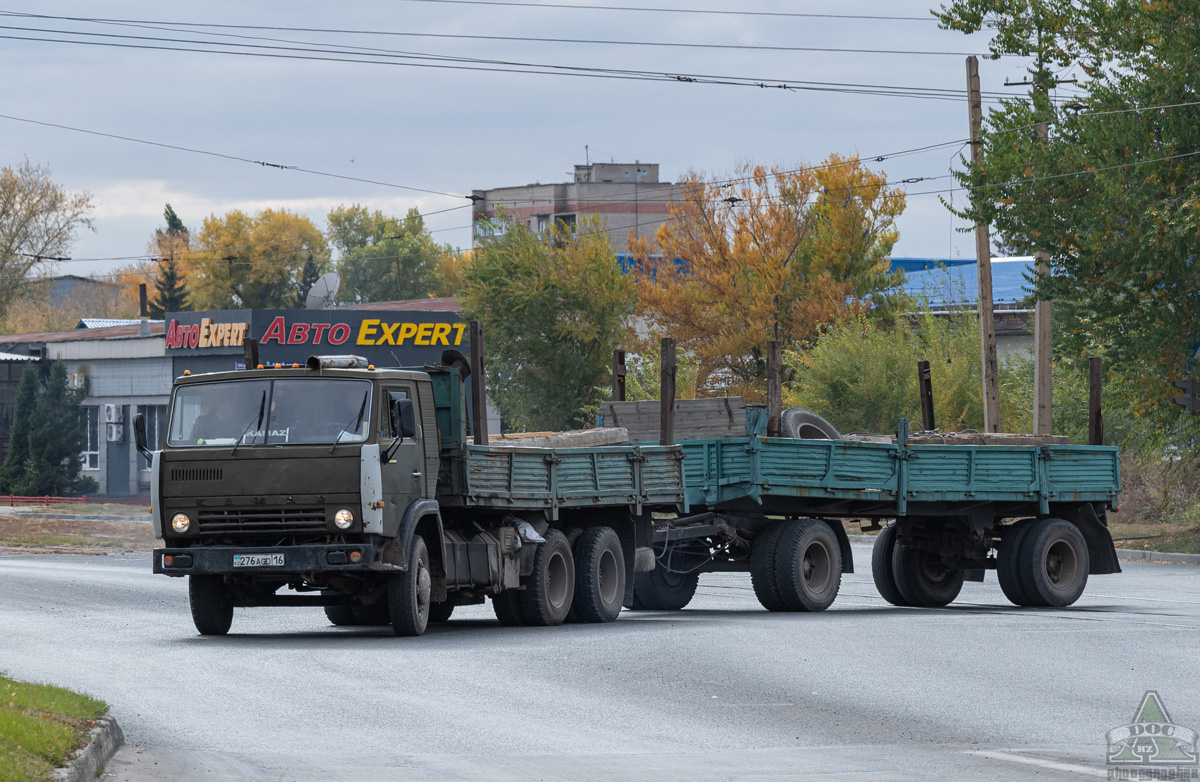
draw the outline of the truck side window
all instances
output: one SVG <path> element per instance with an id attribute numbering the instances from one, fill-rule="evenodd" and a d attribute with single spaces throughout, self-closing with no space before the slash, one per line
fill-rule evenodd
<path id="1" fill-rule="evenodd" d="M 400 430 L 400 422 L 396 418 L 394 414 L 394 401 L 411 398 L 407 389 L 387 389 L 388 411 L 387 419 L 389 423 L 388 437 L 398 437 Z"/>

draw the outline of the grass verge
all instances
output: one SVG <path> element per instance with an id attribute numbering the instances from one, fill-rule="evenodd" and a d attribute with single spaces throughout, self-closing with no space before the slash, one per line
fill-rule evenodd
<path id="1" fill-rule="evenodd" d="M 0 516 L 0 546 L 30 551 L 68 549 L 89 553 L 119 553 L 127 551 L 150 551 L 154 544 L 152 525 L 142 522 L 98 521 L 8 516 Z"/>
<path id="2" fill-rule="evenodd" d="M 64 765 L 73 752 L 84 745 L 95 719 L 108 713 L 107 705 L 102 701 L 61 688 L 48 685 L 23 683 L 0 675 L 0 782 L 40 782 L 53 778 L 53 768 Z"/>

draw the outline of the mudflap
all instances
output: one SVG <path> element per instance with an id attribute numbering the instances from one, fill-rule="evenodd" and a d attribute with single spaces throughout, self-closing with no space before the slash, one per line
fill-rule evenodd
<path id="1" fill-rule="evenodd" d="M 1113 574 L 1122 572 L 1111 535 L 1108 529 L 1100 520 L 1092 504 L 1081 504 L 1075 513 L 1063 517 L 1075 524 L 1082 534 L 1088 547 L 1090 564 L 1089 575 Z"/>
<path id="2" fill-rule="evenodd" d="M 834 532 L 838 540 L 843 565 L 842 570 L 843 573 L 854 573 L 853 555 L 847 533 L 845 531 L 843 523 L 840 519 L 822 519 Z"/>

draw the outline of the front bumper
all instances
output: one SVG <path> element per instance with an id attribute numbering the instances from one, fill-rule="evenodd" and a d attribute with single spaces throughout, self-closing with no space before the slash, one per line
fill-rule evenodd
<path id="1" fill-rule="evenodd" d="M 401 570 L 396 566 L 380 561 L 380 550 L 368 542 L 349 544 L 312 544 L 292 546 L 262 547 L 217 546 L 153 549 L 153 573 L 174 576 L 201 574 L 229 574 L 252 575 L 355 571 L 392 571 Z M 242 566 L 234 566 L 235 555 L 282 555 L 283 564 Z M 353 551 L 361 554 L 358 562 L 351 561 Z M 164 564 L 164 556 L 174 561 L 169 565 Z"/>

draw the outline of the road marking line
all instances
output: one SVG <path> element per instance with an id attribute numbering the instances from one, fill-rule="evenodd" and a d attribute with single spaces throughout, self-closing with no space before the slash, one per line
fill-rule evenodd
<path id="1" fill-rule="evenodd" d="M 1034 758 L 999 751 L 979 750 L 969 750 L 965 754 L 985 757 L 991 759 L 1037 766 L 1049 769 L 1107 778 L 1107 771 L 1084 766 Z"/>

